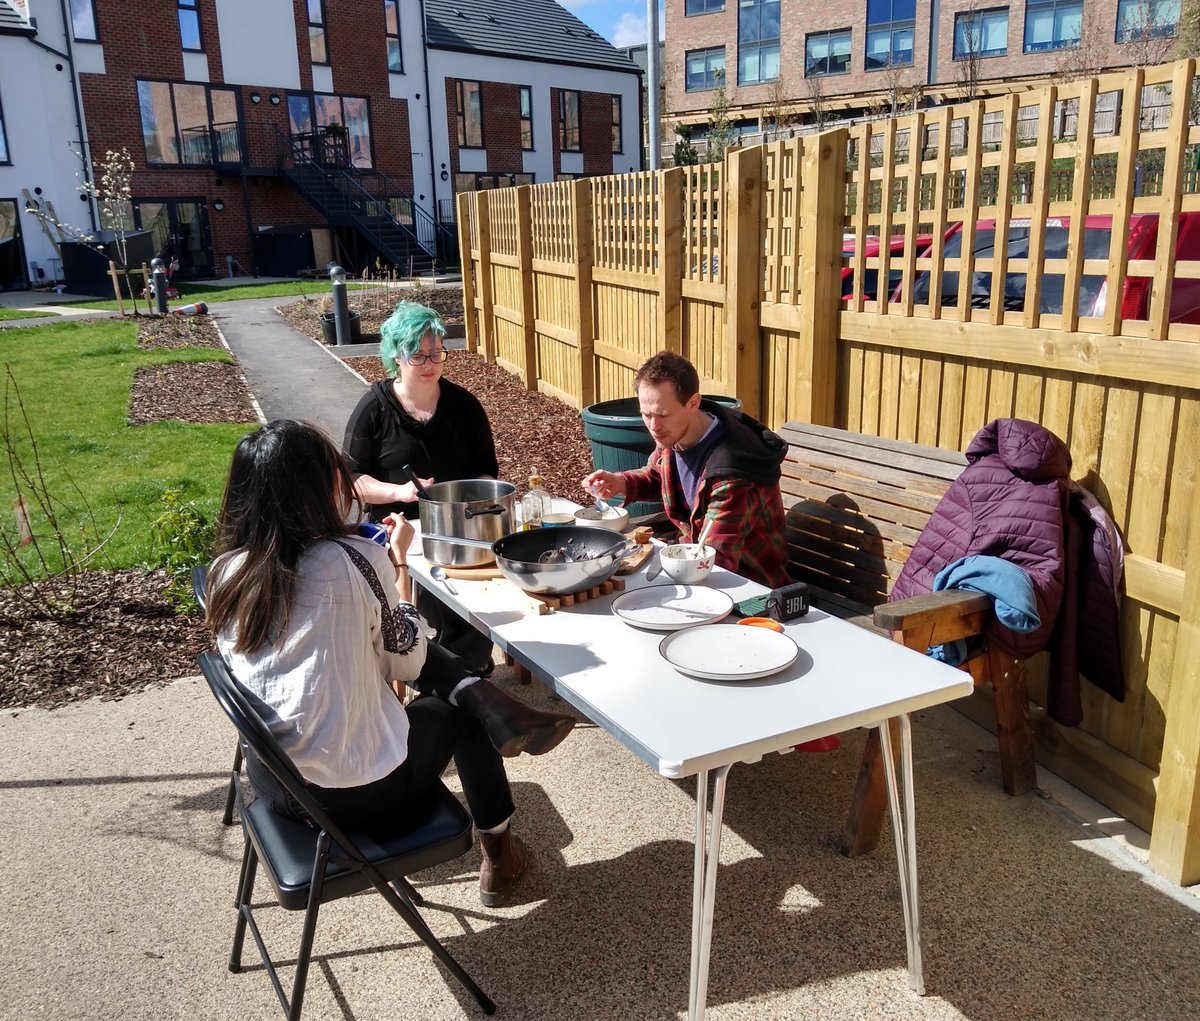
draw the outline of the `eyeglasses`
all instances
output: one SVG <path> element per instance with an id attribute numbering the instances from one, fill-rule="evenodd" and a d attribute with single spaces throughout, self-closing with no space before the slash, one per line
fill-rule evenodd
<path id="1" fill-rule="evenodd" d="M 417 366 L 430 362 L 435 364 L 439 364 L 447 360 L 448 352 L 444 349 L 440 349 L 428 354 L 424 354 L 419 352 L 410 356 L 406 356 L 404 360 L 410 365 Z"/>

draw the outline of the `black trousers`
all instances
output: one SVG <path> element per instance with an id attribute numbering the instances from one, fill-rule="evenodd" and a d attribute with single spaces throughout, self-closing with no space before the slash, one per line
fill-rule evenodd
<path id="1" fill-rule="evenodd" d="M 491 829 L 508 819 L 515 810 L 501 755 L 488 738 L 479 720 L 449 702 L 449 696 L 459 681 L 473 672 L 459 658 L 430 642 L 425 667 L 414 685 L 421 694 L 405 708 L 410 722 L 406 760 L 389 775 L 371 783 L 349 788 L 328 788 L 309 784 L 310 791 L 335 822 L 351 830 L 369 829 L 383 817 L 402 813 L 407 805 L 423 801 L 453 757 L 473 821 L 478 829 Z M 294 818 L 305 818 L 303 811 L 253 755 L 247 756 L 247 769 L 253 788 L 277 810 Z"/>
<path id="2" fill-rule="evenodd" d="M 419 612 L 435 631 L 437 644 L 461 657 L 474 669 L 487 672 L 492 662 L 493 645 L 490 640 L 425 589 L 419 588 L 415 603 Z"/>

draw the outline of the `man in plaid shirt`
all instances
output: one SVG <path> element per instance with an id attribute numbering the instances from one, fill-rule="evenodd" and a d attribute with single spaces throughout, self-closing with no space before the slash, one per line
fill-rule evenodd
<path id="1" fill-rule="evenodd" d="M 697 371 L 688 360 L 672 352 L 660 352 L 642 365 L 634 379 L 642 418 L 657 445 L 645 468 L 618 473 L 598 470 L 583 479 L 583 486 L 603 497 L 624 494 L 627 503 L 661 497 L 667 515 L 685 543 L 695 541 L 707 517 L 714 520 L 706 543 L 714 548 L 718 565 L 772 588 L 788 583 L 784 512 L 779 488 L 780 468 L 788 447 L 783 439 L 749 416 L 701 399 Z"/>

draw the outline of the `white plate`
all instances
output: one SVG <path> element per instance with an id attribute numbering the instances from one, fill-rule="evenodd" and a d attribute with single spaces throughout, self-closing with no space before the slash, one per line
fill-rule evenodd
<path id="1" fill-rule="evenodd" d="M 785 634 L 765 628 L 732 624 L 720 624 L 712 626 L 687 629 L 668 636 L 660 644 L 660 653 L 674 667 L 682 673 L 705 679 L 724 680 L 746 680 L 768 676 L 784 669 L 794 662 L 800 652 L 797 644 Z"/>
<path id="2" fill-rule="evenodd" d="M 612 612 L 628 624 L 652 630 L 673 631 L 721 620 L 731 612 L 734 602 L 729 595 L 719 590 L 691 586 L 669 584 L 650 586 L 629 591 L 616 598 L 612 605 Z"/>

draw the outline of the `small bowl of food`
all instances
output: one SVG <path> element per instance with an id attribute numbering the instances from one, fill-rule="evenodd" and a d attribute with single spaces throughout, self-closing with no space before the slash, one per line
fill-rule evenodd
<path id="1" fill-rule="evenodd" d="M 715 564 L 715 551 L 712 546 L 680 543 L 663 547 L 660 551 L 660 560 L 663 572 L 679 584 L 692 585 L 700 583 L 707 579 Z"/>
<path id="2" fill-rule="evenodd" d="M 630 517 L 628 511 L 622 507 L 609 507 L 606 511 L 602 512 L 594 506 L 578 508 L 574 514 L 575 521 L 579 524 L 607 528 L 617 532 L 623 532 L 629 527 Z"/>

